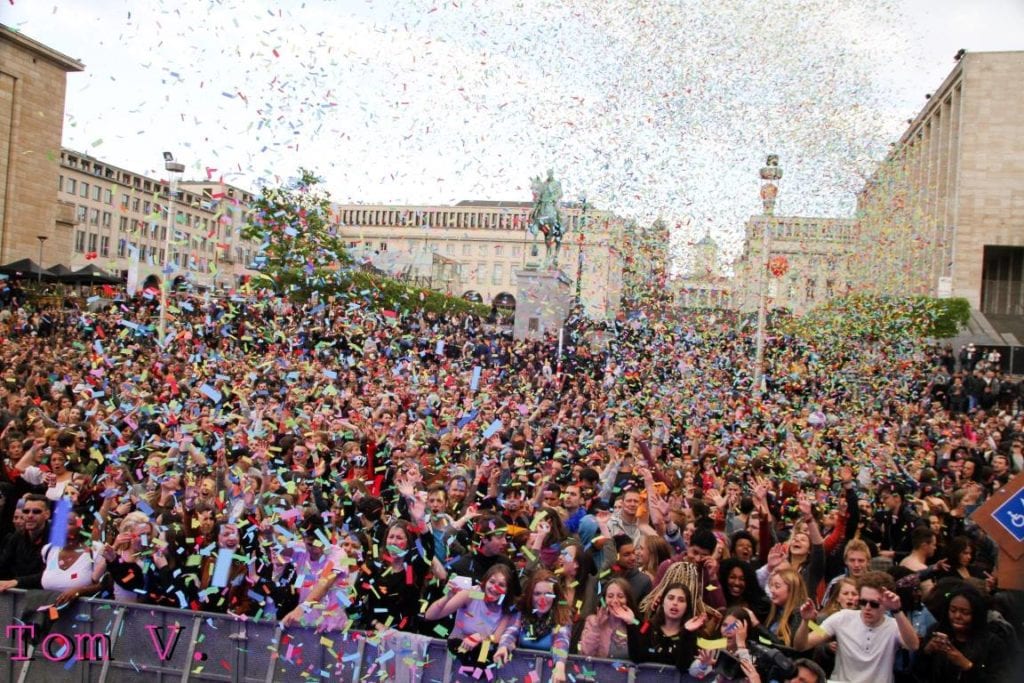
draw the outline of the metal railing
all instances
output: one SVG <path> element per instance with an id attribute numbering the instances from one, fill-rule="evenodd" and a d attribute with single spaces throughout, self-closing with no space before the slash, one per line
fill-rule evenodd
<path id="1" fill-rule="evenodd" d="M 35 645 L 31 645 L 31 621 L 21 622 L 28 594 L 15 590 L 0 594 L 0 682 L 60 681 L 66 683 L 153 683 L 213 681 L 236 683 L 271 683 L 277 681 L 406 681 L 413 683 L 449 683 L 454 681 L 543 682 L 550 680 L 551 658 L 547 653 L 519 649 L 507 665 L 493 671 L 493 677 L 474 677 L 459 671 L 459 663 L 450 656 L 444 640 L 428 639 L 425 652 L 414 653 L 399 646 L 382 646 L 377 638 L 356 632 L 317 633 L 312 629 L 296 628 L 282 629 L 277 622 L 248 620 L 220 614 L 187 611 L 170 608 L 84 599 L 63 608 L 45 638 L 36 626 Z M 574 683 L 681 683 L 679 671 L 670 667 L 574 656 L 569 658 L 567 670 Z"/>

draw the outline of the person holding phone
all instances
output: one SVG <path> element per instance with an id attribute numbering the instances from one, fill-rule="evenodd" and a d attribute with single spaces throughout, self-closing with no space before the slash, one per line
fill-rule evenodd
<path id="1" fill-rule="evenodd" d="M 1014 644 L 1004 642 L 989 632 L 986 606 L 983 596 L 975 589 L 966 585 L 950 593 L 938 615 L 938 621 L 930 630 L 915 662 L 914 674 L 917 681 L 957 681 L 969 683 L 975 682 L 1002 680 L 1002 667 L 1007 658 L 999 656 L 1000 648 L 1004 652 L 1010 652 Z"/>

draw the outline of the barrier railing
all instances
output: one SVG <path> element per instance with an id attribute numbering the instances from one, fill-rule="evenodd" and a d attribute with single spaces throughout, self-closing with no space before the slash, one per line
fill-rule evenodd
<path id="1" fill-rule="evenodd" d="M 507 665 L 477 677 L 461 672 L 442 639 L 419 639 L 423 651 L 413 652 L 402 637 L 385 645 L 376 638 L 353 632 L 316 633 L 313 629 L 294 628 L 282 629 L 277 622 L 245 620 L 225 615 L 84 598 L 64 608 L 45 637 L 29 616 L 21 622 L 29 594 L 16 590 L 0 594 L 0 682 L 61 681 L 65 683 L 152 683 L 214 681 L 237 683 L 272 683 L 276 681 L 390 681 L 414 683 L 448 683 L 456 681 L 479 681 L 483 683 L 541 683 L 550 680 L 551 656 L 542 652 L 518 650 Z M 680 672 L 670 667 L 574 656 L 569 658 L 567 670 L 574 683 L 680 683 Z"/>

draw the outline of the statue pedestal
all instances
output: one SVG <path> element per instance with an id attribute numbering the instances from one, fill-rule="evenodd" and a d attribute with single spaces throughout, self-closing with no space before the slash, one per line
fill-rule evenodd
<path id="1" fill-rule="evenodd" d="M 517 287 L 516 306 L 513 333 L 515 339 L 540 339 L 547 333 L 557 334 L 569 312 L 572 302 L 570 292 L 570 281 L 562 271 L 554 269 L 537 270 L 524 269 L 516 271 Z"/>

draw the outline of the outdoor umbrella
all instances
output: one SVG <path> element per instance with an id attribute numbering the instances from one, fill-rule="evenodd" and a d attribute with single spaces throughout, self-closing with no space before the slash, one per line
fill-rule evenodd
<path id="1" fill-rule="evenodd" d="M 64 276 L 69 275 L 73 272 L 70 268 L 62 264 L 57 264 L 57 265 L 50 267 L 47 271 L 58 278 L 58 279 Z"/>
<path id="2" fill-rule="evenodd" d="M 49 271 L 42 268 L 31 259 L 26 258 L 4 265 L 0 266 L 0 273 L 9 275 L 13 277 L 16 276 L 26 279 L 39 279 L 41 273 L 41 280 L 48 282 L 53 282 L 57 278 Z"/>
<path id="3" fill-rule="evenodd" d="M 121 283 L 120 278 L 112 275 L 94 265 L 90 264 L 76 271 L 61 277 L 59 281 L 69 284 L 94 284 L 98 285 L 103 284 L 117 284 Z"/>

